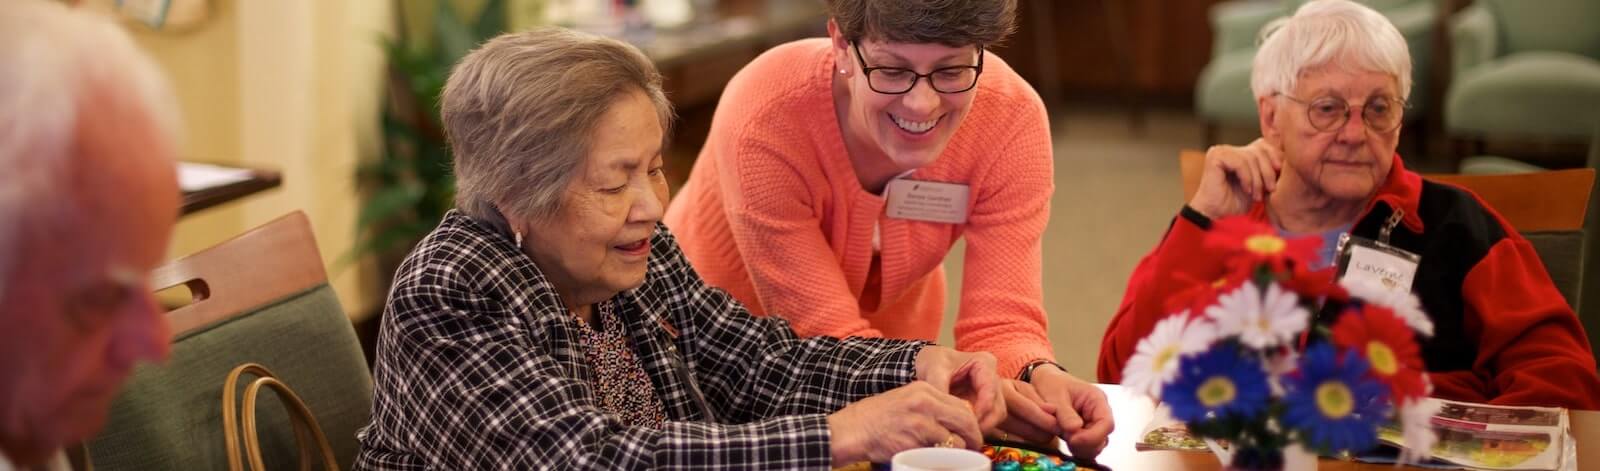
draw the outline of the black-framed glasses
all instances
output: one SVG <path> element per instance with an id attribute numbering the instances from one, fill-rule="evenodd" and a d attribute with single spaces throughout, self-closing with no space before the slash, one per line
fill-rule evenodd
<path id="1" fill-rule="evenodd" d="M 919 74 L 913 69 L 894 67 L 869 67 L 865 61 L 858 44 L 852 41 L 851 45 L 871 89 L 881 94 L 903 94 L 909 92 L 919 80 L 926 79 L 936 92 L 950 94 L 966 92 L 976 86 L 977 80 L 982 71 L 983 62 L 982 45 L 978 46 L 978 63 L 974 66 L 950 66 L 938 68 L 926 74 Z"/>
<path id="2" fill-rule="evenodd" d="M 1342 128 L 1348 121 L 1351 114 L 1350 105 L 1345 99 L 1329 96 L 1318 97 L 1308 102 L 1283 93 L 1277 95 L 1306 106 L 1308 122 L 1318 131 L 1329 132 Z M 1387 133 L 1396 130 L 1401 124 L 1405 109 L 1410 106 L 1405 100 L 1381 96 L 1370 97 L 1361 107 L 1361 113 L 1364 123 L 1370 130 L 1381 133 Z"/>

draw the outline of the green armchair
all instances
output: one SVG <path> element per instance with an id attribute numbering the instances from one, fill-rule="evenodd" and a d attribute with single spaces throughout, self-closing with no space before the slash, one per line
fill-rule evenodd
<path id="1" fill-rule="evenodd" d="M 1459 12 L 1451 21 L 1453 80 L 1446 94 L 1444 124 L 1452 139 L 1480 142 L 1490 138 L 1507 138 L 1582 142 L 1600 119 L 1600 26 L 1594 22 L 1600 18 L 1600 0 L 1481 0 Z"/>
<path id="2" fill-rule="evenodd" d="M 105 429 L 86 445 L 94 468 L 114 470 L 209 470 L 230 469 L 222 415 L 222 394 L 228 373 L 242 363 L 259 363 L 274 372 L 302 399 L 326 435 L 340 469 L 349 469 L 358 452 L 357 431 L 369 421 L 373 388 L 372 379 L 356 334 L 328 281 L 308 218 L 298 211 L 204 251 L 171 262 L 151 272 L 153 287 L 186 286 L 195 300 L 166 314 L 172 329 L 171 355 L 165 364 L 140 366 L 112 404 Z M 286 409 L 271 405 L 280 399 L 271 393 L 262 395 L 258 416 L 259 442 L 268 469 L 293 469 L 300 456 L 299 433 L 290 423 Z"/>
<path id="3" fill-rule="evenodd" d="M 1209 14 L 1215 37 L 1212 59 L 1201 72 L 1196 83 L 1195 100 L 1196 113 L 1205 124 L 1206 144 L 1215 144 L 1218 126 L 1256 127 L 1258 121 L 1255 100 L 1250 89 L 1250 75 L 1259 35 L 1263 27 L 1274 19 L 1288 15 L 1308 0 L 1232 0 L 1215 5 Z M 1432 51 L 1432 33 L 1437 13 L 1433 0 L 1367 0 L 1362 2 L 1381 12 L 1391 20 L 1406 39 L 1413 59 L 1413 86 L 1406 120 L 1411 122 L 1424 115 L 1430 74 Z"/>

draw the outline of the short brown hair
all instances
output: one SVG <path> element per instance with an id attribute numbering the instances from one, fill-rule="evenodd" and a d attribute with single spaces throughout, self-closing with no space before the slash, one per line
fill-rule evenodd
<path id="1" fill-rule="evenodd" d="M 553 27 L 500 35 L 467 54 L 449 75 L 440 98 L 441 119 L 453 153 L 457 207 L 479 221 L 500 222 L 502 217 L 539 218 L 553 214 L 581 162 L 588 156 L 593 129 L 616 101 L 630 91 L 642 91 L 655 104 L 665 136 L 670 135 L 672 109 L 661 88 L 662 78 L 650 60 L 634 47 L 610 38 Z"/>
<path id="2" fill-rule="evenodd" d="M 1015 30 L 1016 0 L 827 0 L 830 15 L 837 24 L 844 38 L 850 41 L 873 40 L 907 43 L 936 43 L 954 47 L 998 44 Z"/>

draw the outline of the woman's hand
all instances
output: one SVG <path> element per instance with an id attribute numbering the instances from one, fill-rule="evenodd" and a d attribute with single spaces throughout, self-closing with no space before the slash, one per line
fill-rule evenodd
<path id="1" fill-rule="evenodd" d="M 1008 415 L 994 436 L 1006 441 L 1018 441 L 1040 445 L 1049 449 L 1055 449 L 1056 438 L 1061 435 L 1057 415 L 1057 407 L 1043 400 L 1032 385 L 1018 380 L 1004 380 L 1001 388 L 1006 404 Z"/>
<path id="2" fill-rule="evenodd" d="M 1206 151 L 1203 171 L 1197 191 L 1189 202 L 1189 206 L 1207 217 L 1214 219 L 1246 213 L 1255 201 L 1263 200 L 1276 189 L 1277 179 L 1283 165 L 1282 150 L 1260 138 L 1245 147 L 1222 145 L 1213 146 Z"/>
<path id="3" fill-rule="evenodd" d="M 856 402 L 827 417 L 831 437 L 830 446 L 833 462 L 837 466 L 866 461 L 886 463 L 899 451 L 930 446 L 947 446 L 977 450 L 983 443 L 978 420 L 966 402 L 942 391 L 926 381 L 917 381 Z"/>
<path id="4" fill-rule="evenodd" d="M 1006 417 L 1006 401 L 1000 390 L 1001 381 L 998 375 L 997 361 L 992 354 L 985 352 L 968 353 L 937 346 L 927 346 L 919 352 L 915 365 L 917 378 L 928 383 L 941 391 L 966 401 L 977 418 L 983 431 L 994 430 Z"/>
<path id="5" fill-rule="evenodd" d="M 1042 401 L 1054 407 L 1058 436 L 1064 439 L 1075 457 L 1093 458 L 1107 445 L 1108 438 L 1114 427 L 1112 413 L 1105 394 L 1093 384 L 1079 379 L 1057 368 L 1035 368 L 1031 379 L 1033 387 Z"/>

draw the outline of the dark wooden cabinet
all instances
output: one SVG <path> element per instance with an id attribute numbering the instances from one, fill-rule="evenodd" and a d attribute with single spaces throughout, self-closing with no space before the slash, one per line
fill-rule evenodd
<path id="1" fill-rule="evenodd" d="M 1127 92 L 1136 93 L 1141 100 L 1188 105 L 1191 101 L 1196 78 L 1210 58 L 1212 38 L 1208 16 L 1209 8 L 1222 0 L 1020 0 L 1018 30 L 1010 41 L 994 49 L 1047 97 L 1054 95 L 1067 99 Z"/>

